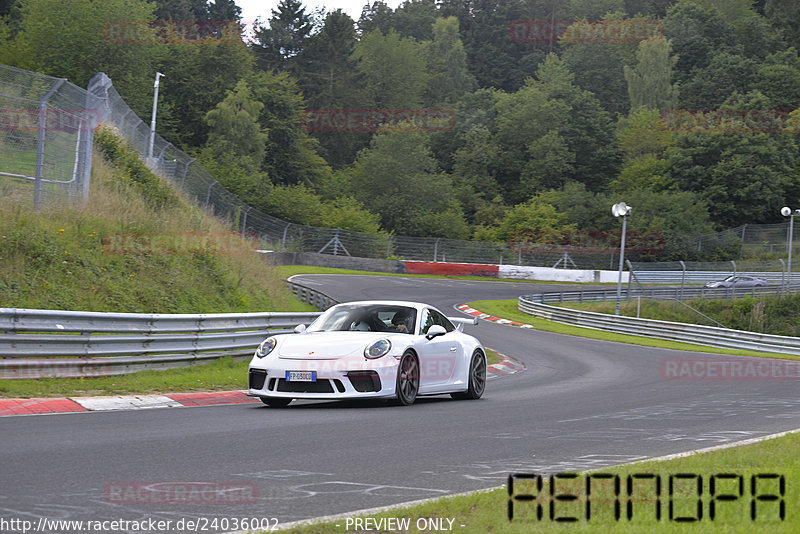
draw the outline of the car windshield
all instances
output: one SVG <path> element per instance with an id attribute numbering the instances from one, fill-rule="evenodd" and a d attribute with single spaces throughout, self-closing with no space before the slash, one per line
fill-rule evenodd
<path id="1" fill-rule="evenodd" d="M 415 333 L 416 318 L 417 314 L 415 308 L 399 305 L 352 305 L 345 304 L 335 306 L 327 311 L 309 326 L 307 332 L 355 331 L 405 333 L 410 334 Z"/>

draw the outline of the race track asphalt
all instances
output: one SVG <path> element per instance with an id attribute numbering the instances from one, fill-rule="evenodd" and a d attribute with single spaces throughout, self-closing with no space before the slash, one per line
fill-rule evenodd
<path id="1" fill-rule="evenodd" d="M 527 370 L 488 382 L 485 396 L 477 401 L 455 401 L 447 397 L 423 398 L 410 408 L 377 403 L 296 402 L 286 409 L 273 409 L 259 404 L 0 418 L 0 477 L 0 518 L 112 520 L 261 517 L 285 522 L 502 485 L 510 472 L 550 473 L 592 468 L 711 446 L 800 427 L 800 403 L 797 380 L 668 380 L 661 374 L 666 358 L 710 359 L 714 356 L 607 342 L 522 329 L 483 321 L 465 329 L 486 345 L 523 362 Z M 303 275 L 293 281 L 319 289 L 340 300 L 383 299 L 422 300 L 438 307 L 450 316 L 461 314 L 452 307 L 477 299 L 514 298 L 524 293 L 558 289 L 553 285 L 374 276 Z M 178 491 L 195 491 L 198 502 L 177 504 L 168 497 Z M 240 489 L 236 491 L 210 491 L 205 502 L 198 489 L 202 487 Z"/>

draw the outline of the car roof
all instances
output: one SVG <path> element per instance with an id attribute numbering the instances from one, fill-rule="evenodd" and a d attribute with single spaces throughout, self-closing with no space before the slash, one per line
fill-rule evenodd
<path id="1" fill-rule="evenodd" d="M 408 301 L 380 300 L 367 300 L 363 301 L 351 301 L 339 303 L 342 305 L 365 305 L 363 306 L 374 305 L 401 306 L 412 307 L 417 309 L 424 308 L 430 308 L 437 309 L 433 306 L 428 304 L 416 302 Z"/>

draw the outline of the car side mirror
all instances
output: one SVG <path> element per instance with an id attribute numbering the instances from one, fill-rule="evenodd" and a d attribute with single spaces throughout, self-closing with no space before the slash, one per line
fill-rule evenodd
<path id="1" fill-rule="evenodd" d="M 446 335 L 446 331 L 444 327 L 440 325 L 432 325 L 428 330 L 426 335 L 426 339 L 430 340 L 438 336 Z"/>
<path id="2" fill-rule="evenodd" d="M 299 324 L 294 328 L 294 332 L 300 334 L 304 333 L 306 330 L 306 326 L 303 324 Z"/>

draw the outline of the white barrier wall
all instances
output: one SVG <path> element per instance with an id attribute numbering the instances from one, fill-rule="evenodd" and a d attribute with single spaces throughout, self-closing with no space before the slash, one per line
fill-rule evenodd
<path id="1" fill-rule="evenodd" d="M 551 281 L 593 283 L 613 283 L 618 281 L 619 271 L 596 270 L 562 269 L 546 267 L 538 267 L 507 265 L 500 265 L 499 270 L 498 277 L 508 279 L 525 279 Z M 629 273 L 624 271 L 623 273 L 623 283 L 627 283 L 629 278 Z"/>

